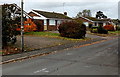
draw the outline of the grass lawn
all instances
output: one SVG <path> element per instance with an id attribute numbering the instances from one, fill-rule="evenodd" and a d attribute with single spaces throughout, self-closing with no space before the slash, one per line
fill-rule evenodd
<path id="1" fill-rule="evenodd" d="M 120 31 L 109 31 L 110 34 L 120 34 Z"/>
<path id="2" fill-rule="evenodd" d="M 29 32 L 24 34 L 26 35 L 39 36 L 46 37 L 57 38 L 61 39 L 70 40 L 76 41 L 87 40 L 91 38 L 78 39 L 69 38 L 65 37 L 61 37 L 59 33 L 46 32 Z"/>
<path id="3" fill-rule="evenodd" d="M 90 34 L 101 36 L 105 37 L 110 36 L 119 35 L 120 33 L 120 31 L 108 31 L 108 34 L 103 34 L 95 33 L 87 32 Z"/>
<path id="4" fill-rule="evenodd" d="M 58 37 L 59 35 L 59 33 L 55 33 L 47 32 L 28 32 L 24 34 L 27 35 L 32 35 L 45 36 L 51 36 Z"/>
<path id="5" fill-rule="evenodd" d="M 2 55 L 2 53 L 4 52 L 0 51 L 0 55 Z"/>

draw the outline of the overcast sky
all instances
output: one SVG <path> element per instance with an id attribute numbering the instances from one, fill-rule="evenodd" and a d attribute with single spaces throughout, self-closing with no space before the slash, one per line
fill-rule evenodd
<path id="1" fill-rule="evenodd" d="M 90 9 L 92 13 L 92 15 L 94 18 L 97 11 L 101 11 L 107 16 L 109 17 L 107 18 L 114 18 L 114 19 L 118 18 L 118 4 L 119 0 L 24 0 L 24 9 L 26 12 L 30 12 L 33 9 L 44 11 L 48 11 L 52 12 L 55 11 L 53 12 L 63 13 L 65 10 L 68 14 L 68 16 L 73 17 L 75 17 L 79 11 L 81 11 L 85 9 Z M 7 4 L 14 3 L 15 3 L 20 6 L 20 0 L 0 0 L 0 4 L 9 3 Z M 64 2 L 64 6 L 63 8 L 63 4 Z"/>

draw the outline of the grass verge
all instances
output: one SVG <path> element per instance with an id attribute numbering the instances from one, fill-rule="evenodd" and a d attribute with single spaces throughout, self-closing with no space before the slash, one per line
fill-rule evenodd
<path id="1" fill-rule="evenodd" d="M 68 40 L 76 41 L 87 40 L 91 38 L 78 39 L 69 38 L 65 37 L 61 37 L 59 33 L 46 32 L 27 32 L 29 33 L 25 33 L 25 35 L 38 36 L 46 37 L 55 38 L 67 40 Z"/>
<path id="2" fill-rule="evenodd" d="M 120 31 L 109 31 L 110 34 L 120 34 Z"/>
<path id="3" fill-rule="evenodd" d="M 104 34 L 94 33 L 89 32 L 87 33 L 91 34 L 104 37 L 111 36 L 119 35 L 120 33 L 120 31 L 108 31 L 108 34 Z"/>

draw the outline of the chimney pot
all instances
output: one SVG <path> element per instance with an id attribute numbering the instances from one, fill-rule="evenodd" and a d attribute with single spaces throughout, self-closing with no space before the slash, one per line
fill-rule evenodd
<path id="1" fill-rule="evenodd" d="M 67 12 L 63 12 L 65 13 L 63 14 L 67 16 Z"/>

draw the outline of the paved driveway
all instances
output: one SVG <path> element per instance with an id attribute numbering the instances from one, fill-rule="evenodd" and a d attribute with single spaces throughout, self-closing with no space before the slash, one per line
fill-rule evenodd
<path id="1" fill-rule="evenodd" d="M 70 43 L 73 41 L 61 39 L 55 38 L 46 37 L 32 36 L 25 36 L 24 39 L 25 47 L 28 47 L 33 50 L 34 49 L 38 49 L 48 47 L 50 47 L 63 44 Z M 20 44 L 21 40 L 20 36 L 18 36 L 18 40 L 16 46 L 17 44 L 20 48 Z"/>
<path id="2" fill-rule="evenodd" d="M 56 38 L 45 37 L 39 36 L 24 36 L 24 41 L 25 47 L 27 50 L 31 50 L 44 48 L 51 47 L 63 44 L 72 43 L 76 41 L 74 41 L 68 40 Z M 87 34 L 86 33 L 86 37 L 93 38 L 91 39 L 101 38 L 105 38 L 103 37 L 95 35 Z M 20 47 L 21 41 L 21 39 L 19 35 L 17 41 L 16 46 L 19 47 Z M 59 33 L 56 31 L 51 31 L 54 33 Z"/>

